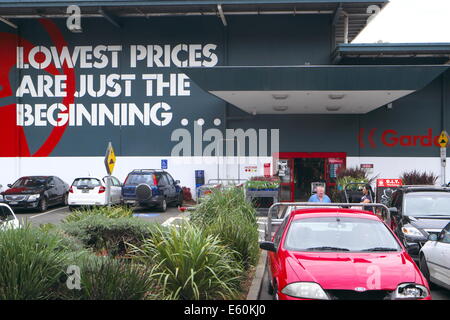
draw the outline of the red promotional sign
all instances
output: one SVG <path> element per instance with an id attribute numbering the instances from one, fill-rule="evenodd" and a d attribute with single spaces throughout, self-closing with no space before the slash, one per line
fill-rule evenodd
<path id="1" fill-rule="evenodd" d="M 403 185 L 402 179 L 377 179 L 377 187 L 399 187 Z"/>
<path id="2" fill-rule="evenodd" d="M 271 163 L 264 163 L 264 176 L 266 177 L 270 177 L 271 175 Z"/>

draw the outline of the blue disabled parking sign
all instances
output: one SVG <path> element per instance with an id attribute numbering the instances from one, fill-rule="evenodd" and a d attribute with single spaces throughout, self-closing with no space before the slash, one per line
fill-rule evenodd
<path id="1" fill-rule="evenodd" d="M 168 167 L 168 160 L 166 159 L 162 159 L 161 162 L 161 169 L 167 169 Z"/>

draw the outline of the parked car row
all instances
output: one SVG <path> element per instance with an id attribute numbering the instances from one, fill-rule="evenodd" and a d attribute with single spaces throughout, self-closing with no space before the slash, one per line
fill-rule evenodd
<path id="1" fill-rule="evenodd" d="M 182 206 L 183 194 L 178 180 L 174 180 L 172 176 L 164 170 L 148 169 L 138 169 L 129 173 L 123 184 L 115 176 L 95 177 L 89 176 L 76 178 L 70 186 L 59 178 L 55 176 L 28 176 L 19 178 L 15 183 L 7 185 L 9 189 L 0 193 L 0 203 L 4 203 L 15 209 L 33 209 L 44 213 L 50 206 L 59 205 L 68 205 L 72 209 L 83 206 L 103 206 L 108 204 L 108 192 L 107 188 L 109 180 L 109 203 L 113 205 L 122 204 L 144 207 L 157 207 L 164 213 L 169 205 Z"/>

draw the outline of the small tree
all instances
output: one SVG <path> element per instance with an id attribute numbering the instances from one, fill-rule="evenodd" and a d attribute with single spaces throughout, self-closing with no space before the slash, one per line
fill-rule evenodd
<path id="1" fill-rule="evenodd" d="M 344 169 L 338 170 L 336 177 L 337 177 L 336 183 L 338 187 L 339 190 L 343 190 L 347 184 L 352 183 L 372 183 L 375 178 L 369 178 L 366 171 L 364 169 L 356 167 L 352 167 Z M 357 186 L 350 188 L 353 189 L 358 189 L 358 187 Z"/>
<path id="2" fill-rule="evenodd" d="M 406 171 L 401 174 L 400 178 L 401 178 L 404 185 L 434 185 L 439 177 L 434 174 L 435 173 L 429 172 L 425 172 L 427 171 L 420 172 L 417 170 L 413 170 L 411 171 Z"/>
<path id="3" fill-rule="evenodd" d="M 353 183 L 362 183 L 359 185 L 352 185 L 347 188 L 358 193 L 363 184 L 367 184 L 365 183 L 371 184 L 376 177 L 370 178 L 368 176 L 366 170 L 363 169 L 356 166 L 353 167 L 346 168 L 342 168 L 337 171 L 336 177 L 336 181 L 337 189 L 331 193 L 332 200 L 335 202 L 345 202 L 346 200 L 343 194 L 343 191 L 348 184 Z"/>

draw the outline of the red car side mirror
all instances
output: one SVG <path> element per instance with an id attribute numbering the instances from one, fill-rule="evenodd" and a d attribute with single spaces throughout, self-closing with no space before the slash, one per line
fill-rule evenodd
<path id="1" fill-rule="evenodd" d="M 273 251 L 271 252 L 276 252 L 277 250 L 274 243 L 273 242 L 265 241 L 261 241 L 259 245 L 262 250 Z"/>

